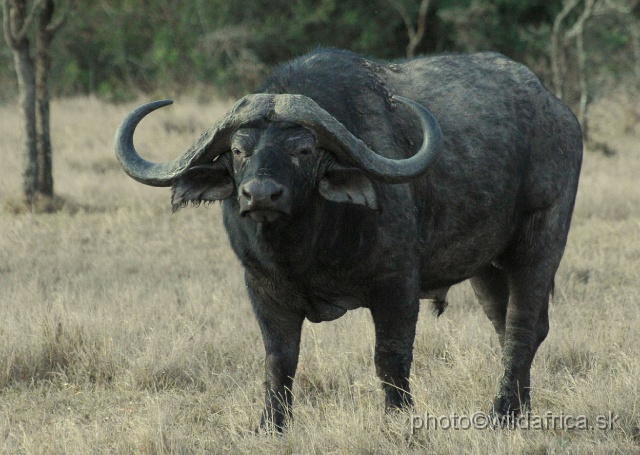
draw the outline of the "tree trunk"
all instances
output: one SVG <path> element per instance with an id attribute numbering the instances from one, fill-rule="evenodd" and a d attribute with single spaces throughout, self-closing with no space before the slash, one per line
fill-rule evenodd
<path id="1" fill-rule="evenodd" d="M 408 59 L 411 59 L 415 57 L 416 50 L 425 35 L 426 29 L 426 22 L 428 9 L 430 4 L 430 0 L 421 0 L 418 13 L 417 24 L 414 26 L 413 22 L 406 9 L 401 2 L 394 0 L 387 0 L 399 13 L 405 25 L 409 39 L 409 41 L 406 47 L 406 54 Z"/>
<path id="2" fill-rule="evenodd" d="M 68 4 L 67 10 L 57 21 L 52 22 L 55 6 L 54 0 L 34 0 L 27 15 L 27 0 L 1 0 L 3 9 L 3 26 L 5 38 L 13 54 L 19 89 L 19 103 L 24 125 L 23 148 L 24 163 L 23 182 L 23 190 L 25 202 L 28 207 L 35 208 L 38 196 L 44 196 L 44 200 L 51 202 L 53 197 L 52 152 L 50 137 L 50 106 L 48 80 L 51 66 L 50 45 L 53 37 L 66 20 L 66 13 L 72 5 L 72 0 Z M 28 38 L 29 29 L 35 20 L 37 24 L 35 38 L 35 60 L 31 56 L 30 42 Z M 45 210 L 50 210 L 49 203 L 45 203 Z"/>
<path id="3" fill-rule="evenodd" d="M 427 12 L 430 4 L 430 0 L 422 0 L 420 5 L 418 14 L 417 23 L 413 33 L 409 33 L 410 38 L 406 50 L 408 60 L 414 58 L 416 54 L 416 49 L 422 40 L 425 34 L 426 30 L 426 26 Z"/>
<path id="4" fill-rule="evenodd" d="M 46 196 L 53 197 L 52 154 L 52 150 L 50 138 L 50 102 L 48 81 L 51 65 L 51 59 L 49 51 L 52 35 L 48 28 L 52 18 L 54 10 L 53 0 L 47 0 L 39 17 L 36 39 L 36 75 L 35 82 L 36 102 L 35 106 L 36 112 L 37 150 L 38 173 L 37 180 L 38 191 Z"/>
<path id="5" fill-rule="evenodd" d="M 24 132 L 22 146 L 22 152 L 24 161 L 23 176 L 23 192 L 26 204 L 31 204 L 38 189 L 38 159 L 35 99 L 36 99 L 34 62 L 30 53 L 30 43 L 26 35 L 28 25 L 30 21 L 26 13 L 26 6 L 25 1 L 11 1 L 5 0 L 3 4 L 4 10 L 4 27 L 5 39 L 12 50 L 19 90 L 19 105 L 23 120 Z"/>
<path id="6" fill-rule="evenodd" d="M 564 2 L 562 9 L 555 18 L 552 26 L 551 43 L 551 62 L 554 93 L 559 99 L 563 99 L 563 87 L 565 68 L 565 51 L 561 36 L 562 23 L 571 12 L 578 4 L 580 0 L 568 0 Z"/>
<path id="7" fill-rule="evenodd" d="M 640 87 L 640 20 L 633 20 L 633 18 L 630 22 L 629 29 L 632 39 L 632 44 L 634 59 L 634 65 L 635 87 L 638 88 Z"/>
<path id="8" fill-rule="evenodd" d="M 578 119 L 582 127 L 582 131 L 585 142 L 589 142 L 589 129 L 588 118 L 589 96 L 586 69 L 586 53 L 584 47 L 584 32 L 582 28 L 580 32 L 576 37 L 576 43 L 578 58 L 580 92 L 579 112 L 578 113 Z"/>
<path id="9" fill-rule="evenodd" d="M 19 90 L 19 103 L 25 129 L 22 144 L 22 151 L 24 163 L 23 174 L 23 190 L 26 201 L 31 201 L 37 191 L 37 177 L 39 172 L 37 158 L 37 145 L 36 141 L 37 133 L 35 119 L 36 115 L 35 108 L 35 88 L 34 65 L 28 47 L 14 52 L 14 63 L 16 68 Z"/>
<path id="10" fill-rule="evenodd" d="M 584 0 L 584 8 L 581 14 L 571 28 L 565 34 L 565 40 L 576 39 L 576 47 L 580 92 L 578 118 L 582 128 L 584 143 L 588 143 L 590 138 L 589 134 L 588 115 L 588 111 L 590 99 L 588 88 L 587 71 L 587 57 L 584 45 L 584 38 L 585 28 L 590 19 L 592 18 L 595 4 L 595 0 Z"/>

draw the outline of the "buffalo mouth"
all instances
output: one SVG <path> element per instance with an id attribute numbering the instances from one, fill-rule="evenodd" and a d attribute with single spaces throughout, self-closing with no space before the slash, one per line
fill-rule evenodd
<path id="1" fill-rule="evenodd" d="M 271 223 L 277 220 L 286 214 L 283 212 L 278 210 L 264 209 L 256 209 L 252 210 L 247 210 L 241 211 L 241 216 L 245 217 L 247 216 L 253 220 L 258 223 Z"/>

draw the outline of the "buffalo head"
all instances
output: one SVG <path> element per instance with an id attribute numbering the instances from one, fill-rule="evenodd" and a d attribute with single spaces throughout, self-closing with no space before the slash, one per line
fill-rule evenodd
<path id="1" fill-rule="evenodd" d="M 441 134 L 437 122 L 425 107 L 411 100 L 397 96 L 392 98 L 410 107 L 420 120 L 424 137 L 422 148 L 411 158 L 399 160 L 390 159 L 376 153 L 351 133 L 337 120 L 308 97 L 300 95 L 257 94 L 245 96 L 222 118 L 212 126 L 179 158 L 165 163 L 151 163 L 140 157 L 133 145 L 133 136 L 136 126 L 147 114 L 172 102 L 160 101 L 141 106 L 126 117 L 115 134 L 116 154 L 126 173 L 139 182 L 153 186 L 172 186 L 172 203 L 175 210 L 188 202 L 217 201 L 234 195 L 238 198 L 240 215 L 261 223 L 269 223 L 292 214 L 306 202 L 306 198 L 315 191 L 328 200 L 362 205 L 371 208 L 377 208 L 376 195 L 370 179 L 388 183 L 405 183 L 424 173 L 441 149 Z"/>

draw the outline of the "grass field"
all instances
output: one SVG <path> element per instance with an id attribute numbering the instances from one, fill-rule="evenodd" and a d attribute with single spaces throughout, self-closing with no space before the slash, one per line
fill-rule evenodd
<path id="1" fill-rule="evenodd" d="M 5 206 L 0 211 L 0 453 L 56 454 L 257 453 L 523 453 L 640 453 L 640 132 L 638 111 L 630 103 L 612 99 L 595 106 L 592 116 L 594 135 L 616 152 L 613 156 L 587 151 L 569 243 L 556 280 L 556 294 L 550 310 L 551 332 L 536 356 L 532 372 L 533 413 L 542 416 L 585 416 L 592 425 L 597 415 L 618 416 L 610 428 L 586 430 L 559 428 L 502 430 L 423 429 L 412 432 L 409 415 L 384 417 L 383 394 L 373 366 L 374 330 L 367 310 L 354 311 L 332 323 L 305 324 L 301 357 L 295 384 L 295 423 L 284 437 L 254 436 L 262 403 L 263 344 L 244 289 L 241 269 L 232 253 L 222 226 L 219 205 L 171 213 L 169 190 L 144 187 L 125 176 L 116 162 L 111 141 L 118 122 L 134 105 L 110 106 L 92 98 L 55 101 L 52 107 L 55 191 L 67 202 L 56 214 L 13 213 L 21 182 L 20 125 L 14 106 L 0 107 L 0 198 Z M 436 319 L 425 302 L 420 317 L 411 379 L 419 416 L 466 415 L 488 410 L 501 373 L 498 339 L 466 282 L 452 289 L 448 311 Z M 227 106 L 182 100 L 143 121 L 135 142 L 150 160 L 166 160 L 180 154 Z"/>

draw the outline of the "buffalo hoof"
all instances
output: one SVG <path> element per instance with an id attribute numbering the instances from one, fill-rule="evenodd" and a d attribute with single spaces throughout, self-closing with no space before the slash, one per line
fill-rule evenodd
<path id="1" fill-rule="evenodd" d="M 492 427 L 497 428 L 507 428 L 514 427 L 516 422 L 519 417 L 530 412 L 530 403 L 528 398 L 525 400 L 517 397 L 509 399 L 509 398 L 498 396 L 494 401 L 493 407 L 488 414 Z"/>
<path id="2" fill-rule="evenodd" d="M 257 436 L 273 436 L 278 437 L 284 435 L 285 429 L 282 427 L 277 427 L 273 426 L 265 427 L 259 426 L 255 427 L 253 433 Z"/>
<path id="3" fill-rule="evenodd" d="M 255 433 L 262 435 L 281 435 L 285 432 L 292 422 L 292 418 L 289 414 L 289 416 L 276 415 L 269 419 L 265 417 L 264 412 L 261 418 L 260 425 L 255 429 Z"/>

